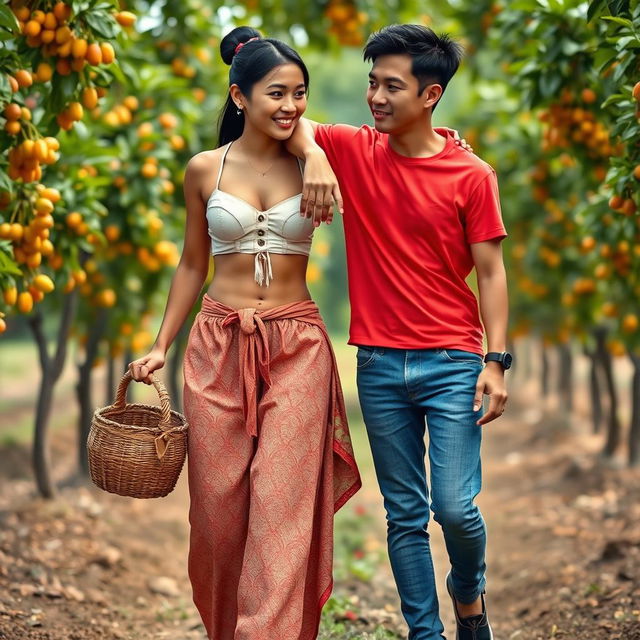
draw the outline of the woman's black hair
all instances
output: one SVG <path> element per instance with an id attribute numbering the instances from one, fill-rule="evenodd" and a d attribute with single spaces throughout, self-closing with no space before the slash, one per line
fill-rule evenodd
<path id="1" fill-rule="evenodd" d="M 275 67 L 283 64 L 294 63 L 301 69 L 307 91 L 309 84 L 309 74 L 307 68 L 299 54 L 287 44 L 277 39 L 261 37 L 260 33 L 251 27 L 243 26 L 236 28 L 224 37 L 220 45 L 221 57 L 226 64 L 231 65 L 229 76 L 229 86 L 236 83 L 245 97 L 250 98 L 253 86 Z M 218 145 L 221 146 L 240 137 L 244 127 L 244 112 L 237 113 L 237 108 L 229 94 L 220 114 L 218 125 Z"/>
<path id="2" fill-rule="evenodd" d="M 419 85 L 418 95 L 421 95 L 428 84 L 437 83 L 441 85 L 444 91 L 450 80 L 456 72 L 463 56 L 463 47 L 446 34 L 438 35 L 426 26 L 411 24 L 398 24 L 388 26 L 370 36 L 364 48 L 364 60 L 374 62 L 379 57 L 384 55 L 407 54 L 412 58 L 412 74 L 417 78 Z M 431 109 L 435 109 L 436 103 Z"/>

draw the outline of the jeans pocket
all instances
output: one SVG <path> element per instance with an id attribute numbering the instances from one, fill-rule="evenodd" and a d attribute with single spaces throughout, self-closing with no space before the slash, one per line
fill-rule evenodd
<path id="1" fill-rule="evenodd" d="M 455 362 L 482 365 L 483 361 L 483 357 L 476 353 L 463 350 L 453 349 L 442 349 L 441 352 L 448 361 Z"/>
<path id="2" fill-rule="evenodd" d="M 376 359 L 379 352 L 375 347 L 363 346 L 359 346 L 358 348 L 356 357 L 357 361 L 357 369 L 360 370 L 371 366 Z"/>

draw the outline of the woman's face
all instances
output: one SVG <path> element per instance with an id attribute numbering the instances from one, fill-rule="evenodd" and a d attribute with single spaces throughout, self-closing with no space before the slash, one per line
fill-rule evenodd
<path id="1" fill-rule="evenodd" d="M 245 129 L 249 126 L 273 138 L 280 140 L 286 140 L 291 136 L 298 121 L 305 111 L 307 102 L 306 88 L 302 71 L 295 63 L 286 63 L 273 68 L 267 75 L 254 85 L 249 98 L 243 95 L 237 85 L 231 85 L 230 91 L 235 103 L 242 106 L 245 116 Z"/>

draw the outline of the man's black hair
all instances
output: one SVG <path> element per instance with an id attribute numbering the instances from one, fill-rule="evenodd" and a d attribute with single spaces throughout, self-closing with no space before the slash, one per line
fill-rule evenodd
<path id="1" fill-rule="evenodd" d="M 374 62 L 379 57 L 385 55 L 408 54 L 412 59 L 412 73 L 418 80 L 419 88 L 418 95 L 421 95 L 427 86 L 434 83 L 440 84 L 444 90 L 458 68 L 464 53 L 462 46 L 451 38 L 448 34 L 437 35 L 434 31 L 422 25 L 410 24 L 399 24 L 388 26 L 372 34 L 369 38 L 364 48 L 364 60 Z"/>

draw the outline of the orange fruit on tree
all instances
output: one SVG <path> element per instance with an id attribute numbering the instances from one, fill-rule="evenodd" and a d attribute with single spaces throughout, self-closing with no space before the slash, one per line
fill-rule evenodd
<path id="1" fill-rule="evenodd" d="M 49 293 L 55 289 L 54 283 L 48 275 L 40 273 L 36 276 L 33 281 L 35 288 L 44 293 Z"/>
<path id="2" fill-rule="evenodd" d="M 55 31 L 56 27 L 50 29 L 45 28 L 40 34 L 40 38 L 43 44 L 48 45 L 54 42 L 55 38 Z"/>
<path id="3" fill-rule="evenodd" d="M 639 180 L 640 180 L 640 165 L 638 165 L 634 168 L 633 173 L 634 177 Z"/>
<path id="4" fill-rule="evenodd" d="M 70 18 L 71 14 L 71 8 L 72 7 L 61 1 L 55 4 L 53 8 L 53 12 L 56 19 L 60 22 L 66 21 Z"/>
<path id="5" fill-rule="evenodd" d="M 609 200 L 609 207 L 614 210 L 617 210 L 621 208 L 624 202 L 624 200 L 621 196 L 616 194 L 612 196 Z"/>
<path id="6" fill-rule="evenodd" d="M 6 330 L 7 326 L 6 325 L 6 321 L 3 319 L 5 318 L 0 318 L 0 333 L 4 333 Z"/>
<path id="7" fill-rule="evenodd" d="M 51 80 L 53 73 L 52 66 L 45 62 L 40 62 L 36 70 L 36 81 L 42 83 L 47 82 Z"/>
<path id="8" fill-rule="evenodd" d="M 114 61 L 116 57 L 114 49 L 112 45 L 108 42 L 100 43 L 100 48 L 102 56 L 102 64 L 110 64 Z"/>
<path id="9" fill-rule="evenodd" d="M 21 106 L 15 103 L 11 103 L 7 105 L 4 111 L 4 115 L 7 120 L 18 120 L 21 116 Z"/>
<path id="10" fill-rule="evenodd" d="M 42 24 L 35 20 L 29 20 L 25 25 L 23 31 L 24 34 L 33 38 L 34 38 L 40 34 L 42 30 Z"/>
<path id="11" fill-rule="evenodd" d="M 154 177 L 158 175 L 158 170 L 157 166 L 146 161 L 141 168 L 141 173 L 144 177 L 149 179 Z"/>
<path id="12" fill-rule="evenodd" d="M 102 51 L 99 44 L 95 43 L 88 44 L 88 47 L 86 53 L 85 58 L 90 65 L 96 66 L 102 63 Z"/>
<path id="13" fill-rule="evenodd" d="M 626 198 L 621 208 L 621 211 L 624 215 L 629 216 L 633 215 L 636 212 L 637 208 L 635 201 L 631 198 Z"/>
<path id="14" fill-rule="evenodd" d="M 640 82 L 637 82 L 634 86 L 632 91 L 632 95 L 635 100 L 640 102 Z"/>
<path id="15" fill-rule="evenodd" d="M 127 11 L 121 11 L 117 13 L 116 12 L 115 17 L 117 21 L 121 26 L 128 27 L 132 26 L 135 22 L 137 18 L 135 14 Z"/>
<path id="16" fill-rule="evenodd" d="M 73 102 L 68 105 L 67 110 L 69 115 L 72 120 L 77 121 L 81 120 L 84 114 L 83 106 L 78 102 Z"/>
<path id="17" fill-rule="evenodd" d="M 136 111 L 139 107 L 139 100 L 134 96 L 128 96 L 124 98 L 123 103 L 124 106 L 131 111 Z"/>
<path id="18" fill-rule="evenodd" d="M 6 305 L 12 306 L 16 304 L 17 299 L 18 295 L 17 288 L 14 286 L 10 286 L 5 288 L 3 292 L 3 298 Z"/>
<path id="19" fill-rule="evenodd" d="M 95 87 L 85 87 L 82 92 L 82 102 L 84 106 L 89 109 L 93 109 L 97 106 L 98 102 L 98 95 Z"/>
<path id="20" fill-rule="evenodd" d="M 163 128 L 168 129 L 175 128 L 178 123 L 177 117 L 170 113 L 166 112 L 160 115 L 158 119 L 160 123 Z"/>
<path id="21" fill-rule="evenodd" d="M 15 78 L 19 86 L 23 88 L 30 87 L 33 83 L 33 78 L 31 73 L 28 70 L 22 69 L 15 73 Z"/>
<path id="22" fill-rule="evenodd" d="M 17 306 L 18 310 L 22 313 L 29 313 L 33 308 L 33 298 L 30 292 L 26 291 L 22 291 L 18 296 L 17 302 Z"/>
<path id="23" fill-rule="evenodd" d="M 633 333 L 638 329 L 639 323 L 638 316 L 632 313 L 628 313 L 623 317 L 622 322 L 622 330 L 628 333 Z"/>
<path id="24" fill-rule="evenodd" d="M 11 135 L 17 135 L 21 130 L 21 126 L 19 122 L 15 121 L 7 121 L 5 125 L 5 131 Z"/>
<path id="25" fill-rule="evenodd" d="M 59 74 L 63 76 L 67 76 L 71 74 L 72 68 L 71 70 L 71 65 L 68 59 L 64 58 L 58 58 L 56 65 L 56 70 Z"/>
<path id="26" fill-rule="evenodd" d="M 45 19 L 43 25 L 46 30 L 54 31 L 58 26 L 58 20 L 53 12 L 46 12 Z"/>
<path id="27" fill-rule="evenodd" d="M 54 210 L 54 205 L 52 201 L 47 198 L 41 197 L 36 200 L 35 207 L 36 212 L 40 215 L 44 215 L 49 214 Z"/>
<path id="28" fill-rule="evenodd" d="M 83 38 L 79 38 L 74 40 L 71 50 L 71 55 L 75 58 L 84 58 L 86 54 L 88 47 L 88 42 Z"/>

